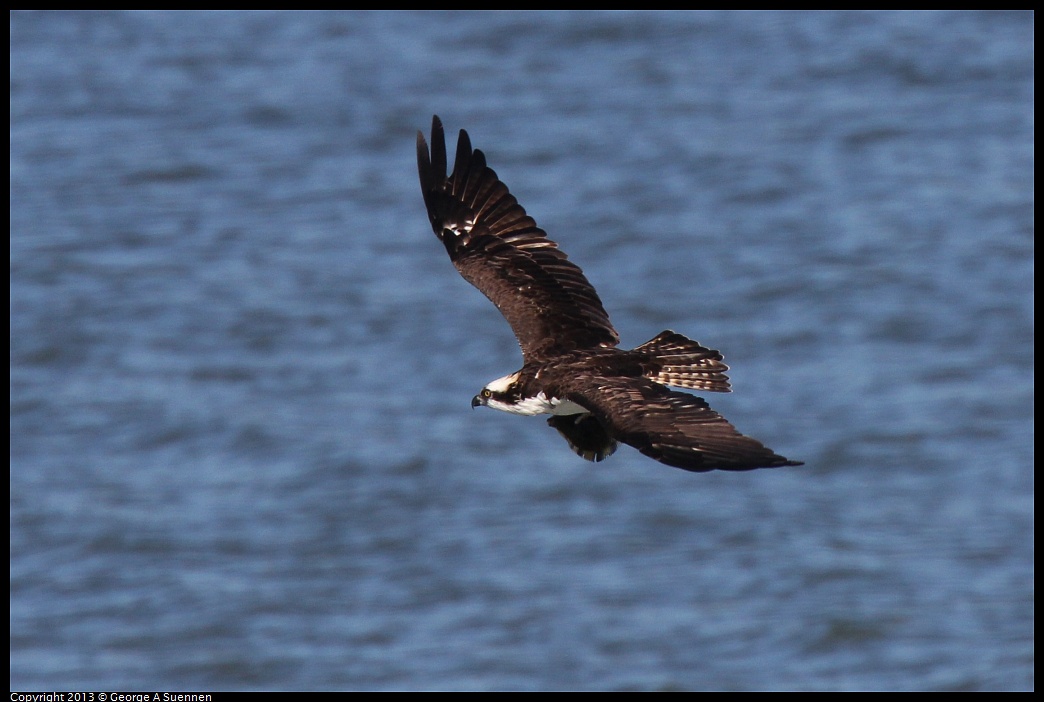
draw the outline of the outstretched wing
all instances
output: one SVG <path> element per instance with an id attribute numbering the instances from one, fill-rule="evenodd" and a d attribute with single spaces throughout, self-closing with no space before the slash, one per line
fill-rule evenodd
<path id="1" fill-rule="evenodd" d="M 700 397 L 672 390 L 646 378 L 608 378 L 587 376 L 568 381 L 564 388 L 569 399 L 586 408 L 603 423 L 612 437 L 665 464 L 696 472 L 715 470 L 744 470 L 802 464 L 779 455 L 754 439 L 741 434 Z"/>
<path id="2" fill-rule="evenodd" d="M 447 176 L 446 144 L 441 120 L 433 116 L 431 154 L 422 134 L 418 132 L 417 147 L 420 182 L 431 225 L 461 275 L 488 297 L 504 315 L 517 337 L 526 362 L 586 348 L 614 346 L 620 341 L 598 296 L 581 271 L 535 223 L 486 163 L 483 152 L 472 148 L 467 132 L 460 130 L 453 173 Z"/>

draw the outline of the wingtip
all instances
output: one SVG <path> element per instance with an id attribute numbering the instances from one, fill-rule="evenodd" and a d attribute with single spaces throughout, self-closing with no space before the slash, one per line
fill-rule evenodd
<path id="1" fill-rule="evenodd" d="M 421 190 L 426 204 L 428 203 L 429 193 L 433 186 L 432 165 L 427 143 L 422 132 L 418 129 L 417 138 L 417 161 Z"/>
<path id="2" fill-rule="evenodd" d="M 472 147 L 469 135 L 465 129 L 460 129 L 458 135 L 457 157 L 459 158 L 463 156 L 466 158 L 470 157 L 474 150 Z"/>

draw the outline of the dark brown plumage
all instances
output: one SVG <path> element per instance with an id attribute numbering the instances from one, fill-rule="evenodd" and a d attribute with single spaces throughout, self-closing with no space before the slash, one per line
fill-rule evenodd
<path id="1" fill-rule="evenodd" d="M 453 174 L 447 178 L 446 145 L 441 121 L 433 117 L 431 159 L 422 133 L 418 133 L 418 161 L 421 185 L 431 224 L 461 275 L 479 289 L 500 309 L 515 333 L 527 362 L 581 348 L 614 346 L 620 341 L 595 291 L 581 271 L 536 224 L 489 167 L 481 150 L 472 150 L 467 132 L 460 130 Z"/>
<path id="2" fill-rule="evenodd" d="M 728 392 L 730 388 L 721 354 L 670 330 L 629 352 L 615 348 L 620 340 L 596 292 L 581 271 L 535 223 L 486 163 L 484 153 L 472 148 L 467 132 L 460 130 L 453 173 L 449 174 L 442 121 L 433 117 L 430 153 L 422 133 L 417 133 L 419 179 L 430 222 L 458 271 L 496 305 L 513 329 L 523 353 L 524 367 L 517 372 L 491 382 L 471 402 L 522 415 L 552 414 L 548 421 L 581 457 L 599 462 L 613 453 L 620 441 L 659 461 L 688 471 L 733 470 L 798 465 L 739 432 L 699 397 L 669 389 L 666 385 L 713 392 Z"/>

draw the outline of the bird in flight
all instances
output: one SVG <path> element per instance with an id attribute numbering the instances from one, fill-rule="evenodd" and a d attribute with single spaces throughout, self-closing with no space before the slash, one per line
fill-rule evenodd
<path id="1" fill-rule="evenodd" d="M 448 174 L 445 134 L 440 118 L 434 116 L 430 151 L 422 133 L 418 131 L 417 148 L 420 183 L 431 226 L 460 274 L 493 302 L 509 323 L 521 348 L 524 364 L 520 370 L 490 382 L 472 399 L 472 407 L 484 406 L 519 415 L 549 414 L 548 424 L 557 430 L 580 457 L 599 462 L 614 453 L 620 441 L 660 462 L 689 471 L 735 470 L 802 465 L 775 453 L 756 440 L 740 433 L 701 398 L 668 386 L 706 392 L 730 392 L 723 355 L 669 329 L 631 351 L 616 348 L 620 340 L 596 292 L 583 273 L 536 224 L 486 162 L 483 152 L 473 148 L 465 130 L 459 132 L 453 172 Z"/>

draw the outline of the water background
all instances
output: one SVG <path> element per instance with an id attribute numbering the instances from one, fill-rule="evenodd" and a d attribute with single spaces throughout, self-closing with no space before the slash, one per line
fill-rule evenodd
<path id="1" fill-rule="evenodd" d="M 1032 689 L 1034 685 L 1034 242 L 1034 15 L 1025 13 L 328 13 L 18 12 L 10 14 L 11 689 L 597 689 Z M 426 222 L 415 171 L 414 135 L 440 113 L 451 138 L 463 126 L 522 203 L 595 284 L 628 349 L 671 327 L 725 353 L 736 392 L 708 398 L 733 424 L 806 467 L 733 474 L 690 474 L 655 463 L 627 447 L 597 466 L 578 459 L 544 422 L 468 407 L 475 391 L 522 362 L 510 330 L 493 307 L 456 274 Z"/>

